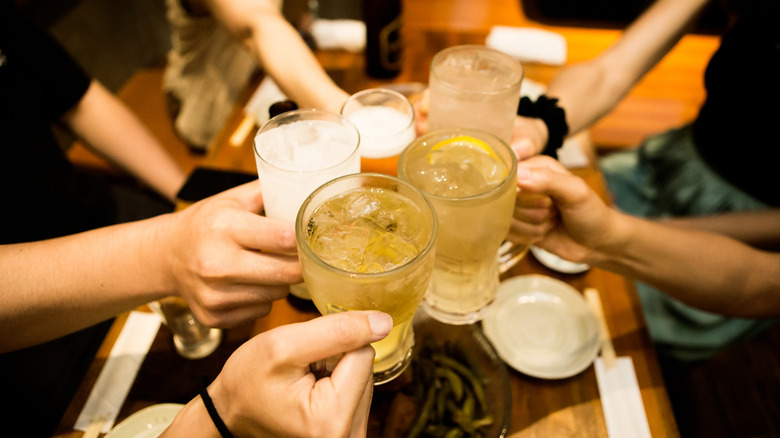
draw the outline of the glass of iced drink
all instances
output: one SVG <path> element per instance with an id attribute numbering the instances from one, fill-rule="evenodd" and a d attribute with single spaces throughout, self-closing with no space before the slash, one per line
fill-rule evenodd
<path id="1" fill-rule="evenodd" d="M 407 183 L 391 176 L 374 173 L 360 173 L 339 178 L 323 185 L 310 195 L 301 207 L 296 222 L 296 233 L 299 257 L 305 282 L 315 305 L 322 314 L 354 310 L 378 310 L 388 313 L 393 319 L 394 327 L 385 339 L 372 344 L 376 352 L 374 364 L 374 383 L 378 385 L 389 381 L 401 374 L 410 362 L 414 340 L 412 318 L 427 290 L 434 263 L 435 244 L 438 226 L 434 208 L 422 193 Z"/>
<path id="2" fill-rule="evenodd" d="M 359 132 L 353 123 L 340 115 L 315 109 L 301 109 L 283 113 L 271 119 L 262 126 L 256 135 L 254 141 L 255 156 L 265 207 L 265 216 L 294 222 L 299 208 L 308 195 L 321 184 L 340 176 L 360 172 L 360 158 L 358 150 L 360 139 Z"/>
<path id="3" fill-rule="evenodd" d="M 448 48 L 437 53 L 432 60 L 429 79 L 429 98 L 428 127 L 429 131 L 455 127 L 480 129 L 491 133 L 508 143 L 511 139 L 512 129 L 520 98 L 520 90 L 524 72 L 522 66 L 517 60 L 502 52 L 479 45 L 463 45 Z"/>
<path id="4" fill-rule="evenodd" d="M 398 155 L 415 137 L 414 119 L 415 115 L 413 105 L 403 94 L 388 89 L 376 88 L 361 91 L 350 96 L 341 109 L 341 115 L 346 117 L 356 125 L 360 133 L 361 141 L 359 149 L 361 157 L 361 171 L 384 173 L 396 176 Z"/>
<path id="5" fill-rule="evenodd" d="M 480 320 L 493 300 L 499 284 L 497 252 L 508 232 L 514 209 L 516 192 L 515 178 L 517 163 L 515 156 L 507 144 L 495 135 L 480 130 L 452 128 L 429 132 L 413 141 L 402 153 L 399 160 L 398 176 L 424 192 L 434 205 L 439 221 L 439 233 L 435 266 L 430 286 L 422 306 L 433 317 L 448 324 L 468 324 Z"/>
<path id="6" fill-rule="evenodd" d="M 319 186 L 339 176 L 360 172 L 360 157 L 359 152 L 360 136 L 356 126 L 341 115 L 314 109 L 301 109 L 283 113 L 271 119 L 260 128 L 254 139 L 255 158 L 264 201 L 265 216 L 294 222 L 299 208 L 308 195 Z M 304 300 L 311 299 L 303 283 L 292 285 L 290 289 L 291 294 Z"/>

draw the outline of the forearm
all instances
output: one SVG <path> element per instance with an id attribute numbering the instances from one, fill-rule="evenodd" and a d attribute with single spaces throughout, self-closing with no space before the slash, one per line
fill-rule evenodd
<path id="1" fill-rule="evenodd" d="M 78 136 L 83 139 L 91 149 L 145 183 L 160 194 L 173 202 L 186 177 L 181 168 L 143 124 L 123 103 L 98 83 L 93 81 L 89 89 L 77 107 L 65 116 L 65 121 Z"/>
<path id="2" fill-rule="evenodd" d="M 677 227 L 695 229 L 717 233 L 730 237 L 751 246 L 768 250 L 780 250 L 780 209 L 768 209 L 757 211 L 734 212 L 715 215 L 672 218 L 661 220 L 664 224 Z"/>
<path id="3" fill-rule="evenodd" d="M 0 331 L 16 335 L 3 337 L 0 350 L 5 351 L 35 344 L 79 330 L 173 292 L 173 288 L 166 276 L 166 238 L 172 219 L 170 214 L 149 220 L 103 228 L 60 238 L 36 242 L 0 246 L 0 299 L 4 303 L 0 315 Z"/>
<path id="4" fill-rule="evenodd" d="M 638 81 L 679 41 L 709 0 L 658 0 L 625 31 L 617 42 L 593 60 L 566 68 L 550 82 L 546 95 L 559 98 L 559 105 L 565 109 L 570 130 L 570 135 L 590 126 L 612 110 L 629 92 Z"/>
<path id="5" fill-rule="evenodd" d="M 275 81 L 286 95 L 303 107 L 311 107 L 329 110 L 338 113 L 348 94 L 337 86 L 327 74 L 311 51 L 296 31 L 270 2 L 262 0 L 211 0 L 209 7 L 220 22 L 227 26 L 230 31 L 243 42 L 264 69 Z"/>
<path id="6" fill-rule="evenodd" d="M 648 283 L 684 302 L 698 308 L 732 316 L 755 317 L 768 317 L 780 315 L 780 255 L 756 250 L 727 237 L 712 233 L 678 229 L 616 213 L 620 216 L 614 231 L 614 239 L 610 245 L 600 249 L 589 263 Z"/>

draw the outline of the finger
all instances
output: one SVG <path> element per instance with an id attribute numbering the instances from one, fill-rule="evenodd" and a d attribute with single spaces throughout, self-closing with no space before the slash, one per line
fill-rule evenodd
<path id="1" fill-rule="evenodd" d="M 260 318 L 267 316 L 270 312 L 273 305 L 269 302 L 252 305 L 248 305 L 227 311 L 212 311 L 199 308 L 192 308 L 193 312 L 198 320 L 205 326 L 212 328 L 231 328 L 250 321 L 254 321 Z"/>
<path id="2" fill-rule="evenodd" d="M 303 368 L 314 362 L 339 354 L 354 350 L 384 338 L 389 333 L 392 326 L 392 319 L 385 313 L 374 311 L 352 311 L 326 315 L 306 322 L 284 326 L 278 329 L 285 331 L 284 336 L 288 341 L 279 347 L 276 353 L 280 360 L 295 366 Z"/>
<path id="3" fill-rule="evenodd" d="M 248 249 L 277 253 L 288 254 L 292 254 L 297 252 L 295 232 L 295 225 L 286 221 L 279 220 L 253 214 L 240 214 L 232 221 L 230 229 L 231 237 L 240 245 Z"/>
<path id="4" fill-rule="evenodd" d="M 535 150 L 533 142 L 529 139 L 525 138 L 524 139 L 520 139 L 512 141 L 511 147 L 516 156 L 519 161 L 524 160 L 534 155 L 536 151 Z"/>
<path id="5" fill-rule="evenodd" d="M 558 216 L 558 211 L 550 196 L 544 195 L 545 198 L 544 203 L 550 205 L 540 206 L 535 206 L 527 207 L 529 206 L 516 205 L 513 213 L 513 217 L 518 220 L 537 224 L 552 220 L 553 219 Z"/>
<path id="6" fill-rule="evenodd" d="M 285 298 L 289 292 L 289 286 L 263 286 L 229 285 L 220 290 L 208 290 L 195 295 L 190 306 L 198 318 L 205 326 L 222 328 L 234 326 L 248 320 L 253 320 L 264 317 L 269 313 L 273 302 Z"/>
<path id="7" fill-rule="evenodd" d="M 537 193 L 521 190 L 516 194 L 516 207 L 519 207 L 533 209 L 548 209 L 554 205 L 552 199 L 547 195 L 543 193 Z"/>
<path id="8" fill-rule="evenodd" d="M 220 280 L 233 283 L 251 285 L 287 285 L 302 282 L 301 266 L 296 255 L 274 254 L 258 251 L 242 250 L 232 254 L 226 254 L 226 258 L 223 262 L 223 269 L 230 269 Z"/>
<path id="9" fill-rule="evenodd" d="M 215 196 L 231 198 L 239 202 L 242 208 L 255 213 L 259 213 L 263 208 L 263 199 L 260 185 L 256 179 L 227 190 Z"/>
<path id="10" fill-rule="evenodd" d="M 582 189 L 587 187 L 582 179 L 570 173 L 555 160 L 551 158 L 539 156 L 525 161 L 522 165 L 518 163 L 517 178 L 518 187 L 520 187 L 521 191 L 526 190 L 535 194 L 543 193 L 553 197 L 555 202 L 568 201 L 581 195 Z"/>
<path id="11" fill-rule="evenodd" d="M 365 437 L 368 426 L 368 418 L 372 401 L 373 390 L 374 386 L 373 372 L 371 372 L 365 382 L 365 386 L 363 392 L 355 410 L 351 426 L 350 435 L 351 438 L 361 438 Z M 372 353 L 370 365 L 373 369 L 373 359 L 376 355 Z"/>

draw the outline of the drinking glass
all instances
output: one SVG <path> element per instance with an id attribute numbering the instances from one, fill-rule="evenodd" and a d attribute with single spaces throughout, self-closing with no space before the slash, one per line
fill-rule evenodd
<path id="1" fill-rule="evenodd" d="M 447 48 L 437 53 L 433 58 L 430 70 L 429 83 L 430 91 L 428 121 L 430 131 L 454 127 L 479 129 L 492 133 L 509 144 L 511 138 L 513 125 L 520 99 L 520 90 L 524 72 L 522 66 L 517 60 L 502 52 L 479 45 L 463 45 Z"/>
<path id="2" fill-rule="evenodd" d="M 210 355 L 220 344 L 222 337 L 221 329 L 207 327 L 199 322 L 187 304 L 185 300 L 179 297 L 170 296 L 148 304 L 153 311 L 162 317 L 164 323 L 172 331 L 174 344 L 178 355 L 188 359 L 199 359 Z"/>
<path id="3" fill-rule="evenodd" d="M 301 109 L 283 113 L 271 119 L 260 128 L 254 139 L 254 147 L 259 179 L 262 189 L 266 216 L 294 222 L 300 205 L 313 190 L 322 184 L 336 177 L 360 171 L 358 147 L 360 143 L 360 135 L 353 123 L 340 115 L 316 109 Z"/>
<path id="4" fill-rule="evenodd" d="M 422 193 L 407 183 L 391 176 L 375 173 L 360 173 L 339 178 L 323 185 L 312 193 L 301 206 L 296 222 L 296 233 L 299 257 L 305 282 L 315 305 L 322 314 L 354 310 L 378 310 L 388 313 L 393 319 L 394 327 L 386 338 L 372 344 L 376 352 L 373 369 L 375 386 L 385 383 L 401 374 L 410 362 L 414 340 L 412 319 L 428 287 L 434 262 L 435 244 L 438 226 L 434 208 Z"/>
<path id="5" fill-rule="evenodd" d="M 341 115 L 346 117 L 356 125 L 360 133 L 361 141 L 359 149 L 361 157 L 361 171 L 384 173 L 395 176 L 399 154 L 415 137 L 414 119 L 415 115 L 413 104 L 402 94 L 389 89 L 375 88 L 361 91 L 350 96 L 341 108 Z"/>
<path id="6" fill-rule="evenodd" d="M 299 208 L 308 195 L 320 185 L 337 177 L 361 171 L 359 151 L 360 135 L 354 124 L 340 115 L 315 109 L 300 109 L 283 113 L 271 119 L 260 128 L 254 140 L 255 157 L 262 191 L 266 216 L 294 223 Z M 310 299 L 304 284 L 292 285 L 290 292 L 299 298 Z"/>
<path id="7" fill-rule="evenodd" d="M 416 139 L 402 152 L 399 161 L 398 176 L 424 192 L 434 205 L 439 221 L 439 234 L 436 259 L 431 282 L 422 307 L 433 317 L 448 324 L 468 324 L 480 320 L 493 300 L 499 284 L 498 250 L 508 232 L 513 214 L 516 193 L 515 178 L 517 163 L 515 155 L 506 143 L 496 136 L 484 131 L 470 129 L 450 128 L 430 132 Z"/>

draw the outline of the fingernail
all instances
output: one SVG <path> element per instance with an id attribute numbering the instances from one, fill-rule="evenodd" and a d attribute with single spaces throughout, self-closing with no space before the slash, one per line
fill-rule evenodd
<path id="1" fill-rule="evenodd" d="M 530 180 L 531 178 L 531 173 L 529 169 L 527 168 L 518 166 L 517 171 L 517 179 L 520 180 Z"/>
<path id="2" fill-rule="evenodd" d="M 373 312 L 368 317 L 370 326 L 373 334 L 384 337 L 389 333 L 392 328 L 393 324 L 392 318 L 388 314 L 380 312 Z"/>

